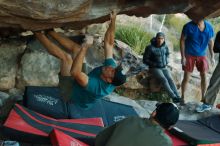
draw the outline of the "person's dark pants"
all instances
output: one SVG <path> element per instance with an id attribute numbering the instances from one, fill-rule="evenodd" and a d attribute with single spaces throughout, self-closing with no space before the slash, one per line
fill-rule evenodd
<path id="1" fill-rule="evenodd" d="M 208 88 L 205 95 L 205 100 L 207 104 L 214 105 L 217 95 L 220 89 L 220 62 L 219 62 L 216 67 L 214 71 L 210 80 Z"/>

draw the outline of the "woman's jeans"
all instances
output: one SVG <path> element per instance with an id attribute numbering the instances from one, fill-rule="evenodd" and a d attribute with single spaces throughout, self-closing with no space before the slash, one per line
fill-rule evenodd
<path id="1" fill-rule="evenodd" d="M 177 89 L 175 84 L 174 83 L 169 70 L 166 68 L 150 68 L 150 73 L 157 79 L 158 83 L 158 84 L 162 84 L 163 87 L 171 98 L 173 99 L 174 98 L 180 98 L 180 96 Z"/>

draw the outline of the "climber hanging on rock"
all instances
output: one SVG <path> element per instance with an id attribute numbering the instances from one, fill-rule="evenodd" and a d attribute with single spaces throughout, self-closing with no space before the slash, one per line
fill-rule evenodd
<path id="1" fill-rule="evenodd" d="M 36 37 L 47 49 L 50 54 L 61 59 L 60 85 L 64 98 L 69 100 L 75 104 L 81 107 L 86 108 L 90 105 L 95 102 L 95 100 L 105 96 L 113 92 L 116 86 L 122 85 L 126 80 L 126 76 L 122 74 L 122 69 L 119 65 L 118 68 L 113 58 L 114 37 L 115 29 L 116 12 L 114 10 L 110 15 L 110 23 L 108 28 L 105 34 L 104 41 L 104 46 L 105 58 L 103 66 L 98 67 L 93 69 L 88 75 L 82 71 L 83 63 L 85 59 L 85 56 L 89 47 L 93 44 L 93 36 L 86 36 L 82 45 L 77 44 L 68 38 L 63 36 L 52 30 L 43 33 L 41 32 L 35 32 Z M 73 54 L 68 54 L 48 39 L 47 34 L 53 39 L 63 46 Z"/>

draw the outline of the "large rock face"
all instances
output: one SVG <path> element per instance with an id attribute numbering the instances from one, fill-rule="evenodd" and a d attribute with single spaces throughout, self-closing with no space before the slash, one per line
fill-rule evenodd
<path id="1" fill-rule="evenodd" d="M 16 77 L 17 69 L 19 66 L 17 63 L 19 60 L 24 51 L 26 46 L 25 42 L 21 41 L 13 40 L 9 40 L 11 41 L 1 41 L 0 48 L 0 90 L 6 90 L 14 87 L 16 83 Z"/>
<path id="2" fill-rule="evenodd" d="M 138 0 L 134 1 L 130 0 L 116 0 L 118 1 L 108 0 L 103 1 L 101 0 L 41 0 L 36 1 L 28 0 L 8 0 L 6 1 L 0 1 L 0 29 L 1 35 L 10 35 L 10 32 L 15 33 L 23 29 L 28 30 L 35 30 L 51 28 L 56 27 L 64 27 L 81 28 L 89 24 L 103 22 L 109 19 L 108 15 L 112 9 L 115 9 L 121 14 L 133 15 L 146 17 L 152 14 L 184 13 L 190 17 L 198 19 L 206 17 L 215 17 L 220 15 L 220 9 L 219 11 L 220 4 L 220 0 L 209 0 L 208 2 L 204 0 L 168 0 L 164 1 L 160 0 Z M 15 28 L 13 29 L 4 29 L 2 28 Z"/>
<path id="3" fill-rule="evenodd" d="M 59 65 L 60 67 L 60 61 L 56 58 L 46 53 L 40 52 L 30 52 L 32 53 L 27 53 L 24 55 L 23 56 L 21 62 L 21 67 L 19 70 L 17 77 L 17 82 L 18 80 L 16 87 L 18 88 L 25 89 L 23 88 L 27 85 L 38 86 L 57 86 L 59 82 L 58 74 L 60 70 Z"/>
<path id="4" fill-rule="evenodd" d="M 31 40 L 27 45 L 26 51 L 22 57 L 21 60 L 20 64 L 21 64 L 19 69 L 18 70 L 16 87 L 22 89 L 27 85 L 38 86 L 57 86 L 59 82 L 58 74 L 60 71 L 60 60 L 52 55 L 48 54 L 44 47 L 36 40 Z"/>

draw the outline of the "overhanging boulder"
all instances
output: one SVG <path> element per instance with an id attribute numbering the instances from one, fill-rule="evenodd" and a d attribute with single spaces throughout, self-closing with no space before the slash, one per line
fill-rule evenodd
<path id="1" fill-rule="evenodd" d="M 104 1 L 98 0 L 46 0 L 48 1 L 42 0 L 34 1 L 30 0 L 9 0 L 5 1 L 0 1 L 0 27 L 5 29 L 0 29 L 0 35 L 10 35 L 10 33 L 16 33 L 23 30 L 36 30 L 52 28 L 57 27 L 61 27 L 77 29 L 83 28 L 83 27 L 93 23 L 101 23 L 109 19 L 108 15 L 112 9 L 115 9 L 121 14 L 133 15 L 145 17 L 151 14 L 161 14 L 180 13 L 184 13 L 190 17 L 198 19 L 206 17 L 215 17 L 220 15 L 220 0 L 209 0 L 208 2 L 204 0 L 168 0 L 164 1 L 160 0 L 138 0 L 134 1 L 130 0 L 119 0 L 115 1 L 111 0 L 106 0 Z M 18 31 L 13 31 L 4 28 L 13 28 Z"/>

